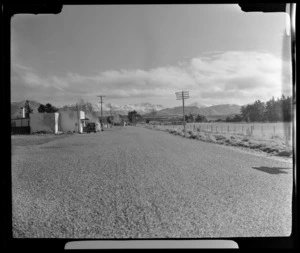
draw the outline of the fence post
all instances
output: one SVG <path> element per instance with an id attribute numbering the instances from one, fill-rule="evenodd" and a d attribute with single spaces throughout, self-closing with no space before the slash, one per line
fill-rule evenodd
<path id="1" fill-rule="evenodd" d="M 263 134 L 263 126 L 261 126 L 262 136 Z"/>
<path id="2" fill-rule="evenodd" d="M 275 134 L 275 126 L 273 127 L 274 129 L 274 136 Z"/>
<path id="3" fill-rule="evenodd" d="M 227 131 L 229 134 L 229 124 L 227 127 Z"/>

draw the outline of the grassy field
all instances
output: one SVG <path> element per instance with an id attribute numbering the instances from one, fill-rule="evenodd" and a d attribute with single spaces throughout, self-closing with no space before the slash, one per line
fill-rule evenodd
<path id="1" fill-rule="evenodd" d="M 213 123 L 188 123 L 186 126 L 186 135 L 185 137 L 198 140 L 233 146 L 237 146 L 266 152 L 272 155 L 291 157 L 292 155 L 292 125 L 287 123 Z M 172 134 L 184 136 L 183 127 L 182 125 L 156 125 L 158 126 L 145 125 L 149 128 L 166 131 Z"/>

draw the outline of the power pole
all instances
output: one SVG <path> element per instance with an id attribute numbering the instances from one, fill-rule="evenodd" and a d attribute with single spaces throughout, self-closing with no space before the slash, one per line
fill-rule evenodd
<path id="1" fill-rule="evenodd" d="M 79 134 L 80 132 L 80 115 L 78 105 L 78 103 L 76 103 L 77 117 L 77 128 Z"/>
<path id="2" fill-rule="evenodd" d="M 184 104 L 184 100 L 189 98 L 189 92 L 187 91 L 181 91 L 183 92 L 178 92 L 174 93 L 176 94 L 176 100 L 182 100 L 183 104 L 183 120 L 184 134 L 186 137 L 186 126 L 185 117 Z"/>
<path id="3" fill-rule="evenodd" d="M 153 117 L 152 116 L 153 120 L 153 122 L 155 117 L 156 111 L 155 109 L 154 109 L 152 109 L 152 113 Z"/>
<path id="4" fill-rule="evenodd" d="M 101 131 L 104 131 L 103 124 L 103 116 L 102 107 L 103 101 L 103 97 L 106 97 L 102 95 L 100 95 L 96 97 L 100 97 L 100 102 L 98 103 L 101 103 Z"/>

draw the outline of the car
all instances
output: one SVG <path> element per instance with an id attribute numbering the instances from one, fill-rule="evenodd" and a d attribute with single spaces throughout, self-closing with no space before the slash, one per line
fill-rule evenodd
<path id="1" fill-rule="evenodd" d="M 92 132 L 96 133 L 97 132 L 96 127 L 96 123 L 92 122 L 88 123 L 87 122 L 86 129 L 87 134 L 88 133 Z"/>

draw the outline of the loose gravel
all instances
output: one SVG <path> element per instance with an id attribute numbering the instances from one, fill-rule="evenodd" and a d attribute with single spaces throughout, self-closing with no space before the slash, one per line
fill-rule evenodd
<path id="1" fill-rule="evenodd" d="M 55 138 L 43 143 L 30 142 L 27 136 L 27 145 L 14 144 L 12 158 L 13 236 L 19 238 L 190 238 L 274 236 L 289 236 L 291 231 L 291 205 L 293 176 L 292 163 L 288 161 L 275 159 L 219 145 L 180 138 L 161 131 L 155 131 L 143 128 L 130 126 L 108 129 L 103 132 L 87 134 L 75 134 L 59 138 Z"/>

